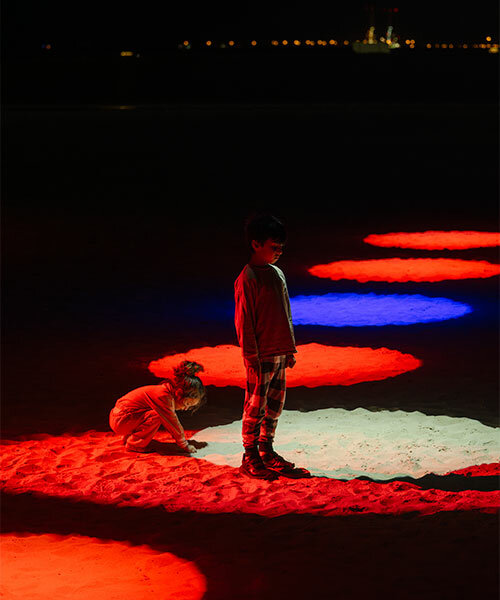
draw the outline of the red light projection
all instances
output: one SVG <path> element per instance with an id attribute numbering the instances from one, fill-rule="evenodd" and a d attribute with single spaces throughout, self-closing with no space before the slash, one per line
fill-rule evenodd
<path id="1" fill-rule="evenodd" d="M 25 440 L 4 442 L 2 449 L 4 480 L 1 486 L 7 495 L 28 494 L 64 499 L 68 502 L 83 501 L 97 505 L 144 508 L 161 507 L 166 512 L 189 511 L 206 514 L 237 513 L 259 514 L 268 517 L 299 513 L 325 516 L 348 515 L 359 512 L 381 514 L 433 514 L 441 511 L 466 510 L 497 511 L 500 501 L 500 491 L 481 491 L 473 489 L 451 492 L 437 488 L 427 489 L 415 483 L 398 481 L 382 482 L 354 479 L 346 481 L 324 477 L 294 480 L 281 478 L 273 482 L 250 479 L 239 474 L 237 469 L 193 457 L 171 455 L 167 449 L 175 445 L 165 430 L 158 433 L 157 444 L 166 449 L 143 455 L 133 455 L 125 449 L 120 438 L 110 432 L 87 431 L 77 436 L 67 434 L 62 436 L 37 435 Z M 463 475 L 470 474 L 471 478 L 500 473 L 498 462 L 460 470 Z M 158 527 L 159 512 L 155 511 L 130 524 L 135 532 L 144 518 L 151 525 Z M 57 522 L 57 517 L 48 506 L 49 513 L 37 515 L 37 519 Z M 78 510 L 70 530 L 75 534 L 81 531 Z M 36 552 L 31 555 L 42 561 L 43 552 Z M 118 527 L 123 536 L 125 524 L 119 520 Z M 132 560 L 141 559 L 129 549 Z M 194 438 L 203 441 L 203 430 Z M 119 560 L 114 560 L 113 568 L 119 569 Z M 128 594 L 119 597 L 145 597 Z M 116 559 L 120 551 L 118 547 L 114 550 Z M 221 527 L 217 520 L 212 527 Z"/>
<path id="2" fill-rule="evenodd" d="M 337 385 L 352 385 L 360 382 L 381 380 L 416 369 L 422 364 L 420 360 L 409 354 L 403 354 L 396 350 L 349 347 L 338 347 L 312 343 L 298 346 L 297 363 L 295 367 L 287 370 L 287 387 L 305 386 L 310 387 Z M 233 345 L 220 345 L 213 347 L 204 347 L 191 350 L 185 353 L 166 356 L 149 364 L 149 369 L 155 376 L 166 378 L 172 376 L 174 366 L 185 360 L 195 361 L 204 365 L 205 370 L 201 375 L 205 385 L 246 387 L 246 374 L 240 348 Z"/>
<path id="3" fill-rule="evenodd" d="M 411 259 L 389 258 L 391 259 L 359 260 L 361 261 L 348 260 L 316 265 L 308 269 L 309 273 L 315 276 L 335 280 L 347 279 L 362 282 L 374 281 L 395 282 L 431 282 L 491 277 L 500 273 L 500 266 L 486 261 L 479 261 L 455 259 L 427 259 L 423 258 Z"/>
<path id="4" fill-rule="evenodd" d="M 166 552 L 158 552 L 145 545 L 139 546 L 128 543 L 76 535 L 63 536 L 47 534 L 42 535 L 10 534 L 0 536 L 2 547 L 2 585 L 8 598 L 70 598 L 74 600 L 108 600 L 112 598 L 146 598 L 158 596 L 158 590 L 162 590 L 161 598 L 193 600 L 201 600 L 206 590 L 206 580 L 193 563 Z"/>
<path id="5" fill-rule="evenodd" d="M 471 248 L 494 247 L 500 245 L 500 233 L 496 232 L 460 231 L 431 231 L 408 233 L 404 232 L 381 234 L 372 234 L 366 237 L 363 241 L 369 244 L 380 247 L 393 247 L 417 249 L 438 250 L 458 250 Z"/>

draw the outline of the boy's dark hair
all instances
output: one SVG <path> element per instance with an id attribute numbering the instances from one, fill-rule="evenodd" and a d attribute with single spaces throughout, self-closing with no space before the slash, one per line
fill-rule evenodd
<path id="1" fill-rule="evenodd" d="M 247 242 L 251 250 L 253 251 L 251 242 L 254 240 L 262 244 L 266 242 L 266 240 L 271 239 L 280 243 L 285 243 L 287 235 L 286 230 L 282 222 L 270 213 L 254 213 L 245 221 L 245 234 Z"/>

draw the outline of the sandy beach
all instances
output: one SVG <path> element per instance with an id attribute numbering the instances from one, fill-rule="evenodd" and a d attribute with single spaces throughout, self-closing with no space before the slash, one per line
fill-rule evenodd
<path id="1" fill-rule="evenodd" d="M 470 105 L 459 99 L 443 105 L 384 103 L 280 106 L 159 106 L 134 110 L 56 109 L 11 110 L 8 117 L 11 170 L 6 211 L 9 264 L 6 279 L 2 399 L 1 485 L 2 497 L 2 600 L 381 600 L 498 600 L 499 450 L 498 393 L 498 248 L 436 249 L 377 247 L 363 242 L 368 235 L 432 230 L 497 231 L 496 168 L 490 104 Z M 233 324 L 233 283 L 248 258 L 241 227 L 247 213 L 262 207 L 284 217 L 290 238 L 279 264 L 286 276 L 291 299 L 335 294 L 336 320 L 320 318 L 296 325 L 297 365 L 288 371 L 287 400 L 276 433 L 276 450 L 313 474 L 311 478 L 260 481 L 239 473 L 245 374 Z M 190 456 L 180 453 L 166 431 L 160 429 L 149 454 L 129 453 L 107 423 L 114 402 L 133 388 L 160 382 L 186 356 L 203 364 L 208 403 L 196 413 L 177 415 L 198 452 Z M 486 278 L 466 269 L 467 278 L 438 280 L 368 281 L 312 276 L 311 267 L 345 261 L 441 258 L 493 265 Z M 444 313 L 434 314 L 435 300 L 446 300 Z M 400 316 L 401 301 L 419 302 Z M 379 143 L 390 142 L 390 154 L 378 150 Z M 378 309 L 381 295 L 394 301 Z"/>

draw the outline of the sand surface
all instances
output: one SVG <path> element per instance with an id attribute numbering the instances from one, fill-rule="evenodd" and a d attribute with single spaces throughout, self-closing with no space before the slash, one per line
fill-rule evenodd
<path id="1" fill-rule="evenodd" d="M 240 512 L 271 516 L 299 513 L 329 515 L 349 514 L 355 511 L 382 514 L 399 514 L 416 511 L 423 515 L 455 509 L 494 510 L 500 503 L 500 491 L 423 489 L 415 483 L 401 481 L 401 477 L 419 478 L 434 472 L 437 476 L 479 464 L 498 464 L 499 448 L 497 431 L 470 419 L 455 419 L 402 413 L 372 413 L 363 409 L 348 411 L 330 409 L 305 413 L 286 411 L 281 422 L 278 449 L 302 466 L 309 467 L 316 478 L 295 480 L 282 478 L 272 483 L 245 477 L 237 471 L 242 456 L 239 442 L 240 422 L 200 431 L 193 437 L 208 444 L 192 457 L 180 455 L 167 432 L 160 433 L 153 446 L 155 453 L 138 455 L 125 450 L 120 437 L 108 432 L 90 431 L 78 436 L 67 435 L 55 436 L 40 434 L 23 441 L 4 442 L 2 456 L 2 487 L 9 493 L 35 492 L 55 496 L 123 506 L 160 506 L 169 511 L 187 510 L 213 513 Z M 471 474 L 489 476 L 500 471 L 482 470 L 472 469 Z M 449 449 L 441 435 L 448 435 Z M 374 480 L 361 480 L 360 475 Z"/>
<path id="2" fill-rule="evenodd" d="M 397 477 L 408 477 L 419 478 L 431 473 L 441 475 L 473 465 L 500 462 L 500 435 L 498 429 L 486 426 L 472 419 L 443 416 L 428 416 L 420 412 L 388 411 L 372 411 L 361 408 L 350 410 L 336 408 L 306 412 L 284 411 L 280 418 L 276 449 L 290 460 L 308 469 L 314 476 L 348 479 L 363 476 L 382 481 Z M 217 464 L 227 464 L 237 468 L 241 461 L 241 420 L 230 424 L 208 428 L 199 433 L 198 439 L 208 442 L 207 446 L 199 450 L 195 456 Z"/>
<path id="3" fill-rule="evenodd" d="M 87 600 L 122 600 L 127 597 L 142 600 L 155 596 L 167 600 L 196 600 L 201 599 L 206 588 L 205 579 L 193 563 L 178 558 L 171 553 L 154 551 L 147 545 L 136 546 L 126 543 L 74 535 L 65 536 L 53 535 L 26 535 L 11 534 L 0 536 L 2 551 L 2 588 L 1 597 L 7 600 L 27 599 L 32 600 L 58 599 Z"/>
<path id="4" fill-rule="evenodd" d="M 137 455 L 126 451 L 120 438 L 109 432 L 89 431 L 76 435 L 33 435 L 2 443 L 2 473 L 4 532 L 2 539 L 2 580 L 5 600 L 130 599 L 214 600 L 278 598 L 306 598 L 312 589 L 316 598 L 331 598 L 332 590 L 344 600 L 358 600 L 368 587 L 372 598 L 383 598 L 391 588 L 398 598 L 469 598 L 480 583 L 484 598 L 493 598 L 496 584 L 498 488 L 499 463 L 477 464 L 479 460 L 498 457 L 498 432 L 471 419 L 455 419 L 402 412 L 330 409 L 310 412 L 287 411 L 281 416 L 279 436 L 283 452 L 314 470 L 330 474 L 300 480 L 280 479 L 270 483 L 243 477 L 231 463 L 237 463 L 236 442 L 240 421 L 186 434 L 208 444 L 195 457 L 179 456 L 167 432 L 160 432 L 152 454 Z M 465 467 L 450 474 L 415 477 L 424 471 L 444 471 L 452 465 Z M 400 470 L 415 476 L 385 479 Z M 413 451 L 418 461 L 397 463 Z M 438 441 L 444 434 L 450 447 L 445 451 Z M 352 478 L 358 469 L 373 478 Z M 359 469 L 362 452 L 367 467 Z M 388 454 L 400 445 L 405 451 Z M 342 470 L 344 478 L 330 476 Z M 326 424 L 331 436 L 327 444 Z"/>

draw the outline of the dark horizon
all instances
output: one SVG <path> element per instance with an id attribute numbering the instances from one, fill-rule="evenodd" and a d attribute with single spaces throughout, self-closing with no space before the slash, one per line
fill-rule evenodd
<path id="1" fill-rule="evenodd" d="M 184 39 L 251 39 L 340 37 L 350 39 L 363 36 L 370 23 L 369 5 L 374 6 L 376 31 L 381 34 L 391 20 L 397 34 L 404 38 L 410 36 L 418 41 L 480 42 L 488 35 L 495 40 L 498 36 L 499 9 L 497 3 L 489 0 L 459 8 L 449 0 L 440 1 L 438 6 L 431 1 L 395 0 L 391 2 L 369 2 L 357 0 L 346 6 L 328 6 L 320 0 L 301 0 L 266 2 L 259 0 L 240 2 L 236 10 L 234 4 L 225 0 L 207 5 L 179 4 L 160 9 L 158 3 L 104 6 L 88 1 L 82 10 L 73 6 L 43 5 L 31 0 L 21 4 L 12 2 L 3 8 L 3 47 L 10 53 L 37 51 L 42 43 L 51 43 L 67 49 L 105 49 L 131 46 L 138 50 L 171 48 Z"/>

